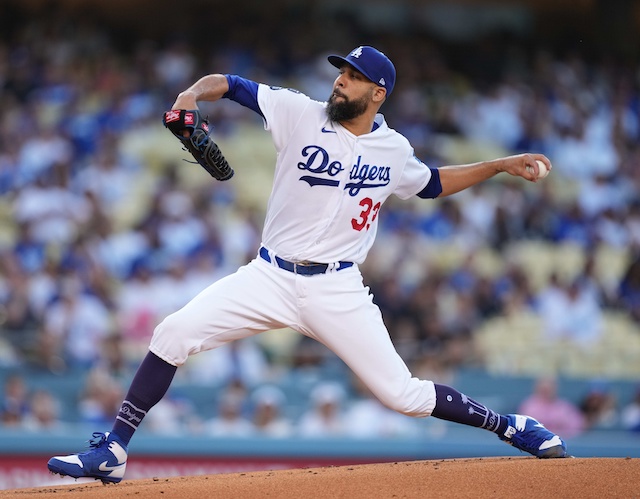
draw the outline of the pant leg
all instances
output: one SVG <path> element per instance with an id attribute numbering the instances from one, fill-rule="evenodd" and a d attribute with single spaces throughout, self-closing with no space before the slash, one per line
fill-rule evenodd
<path id="1" fill-rule="evenodd" d="M 262 260 L 256 259 L 233 274 L 225 277 L 206 288 L 181 309 L 166 317 L 155 329 L 150 344 L 149 350 L 165 361 L 176 366 L 182 365 L 189 356 L 199 352 L 216 348 L 226 343 L 272 329 L 287 327 L 296 328 L 297 310 L 290 280 L 294 275 L 274 268 Z"/>
<path id="2" fill-rule="evenodd" d="M 299 284 L 304 287 L 304 301 L 300 301 L 303 332 L 324 344 L 343 360 L 382 403 L 395 411 L 414 417 L 425 417 L 430 415 L 435 405 L 436 396 L 433 381 L 421 380 L 412 376 L 406 364 L 396 351 L 382 318 L 379 308 L 374 304 L 368 288 L 364 286 L 359 269 L 355 267 L 336 273 L 306 278 L 298 277 Z"/>

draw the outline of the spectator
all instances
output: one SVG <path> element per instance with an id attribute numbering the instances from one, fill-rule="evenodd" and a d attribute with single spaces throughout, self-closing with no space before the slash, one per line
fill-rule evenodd
<path id="1" fill-rule="evenodd" d="M 589 220 L 575 200 L 571 200 L 569 205 L 560 211 L 559 215 L 554 218 L 553 231 L 550 235 L 553 242 L 569 243 L 576 244 L 584 248 L 590 247 L 593 243 L 592 224 L 592 220 Z"/>
<path id="2" fill-rule="evenodd" d="M 224 383 L 239 382 L 245 386 L 252 387 L 262 383 L 270 378 L 270 365 L 263 350 L 254 338 L 247 338 L 225 345 L 212 351 L 206 352 L 201 356 L 203 360 L 192 362 L 188 368 L 190 378 L 200 383 L 207 383 L 214 380 Z"/>
<path id="3" fill-rule="evenodd" d="M 0 331 L 2 335 L 11 345 L 13 350 L 17 351 L 16 357 L 20 358 L 33 359 L 36 352 L 37 337 L 40 325 L 40 318 L 33 305 L 29 293 L 30 282 L 28 275 L 20 270 L 15 269 L 11 272 L 7 272 L 6 278 L 8 286 L 7 294 L 0 302 L 2 310 L 0 322 Z"/>
<path id="4" fill-rule="evenodd" d="M 149 414 L 149 425 L 144 428 L 152 433 L 161 434 L 169 434 L 202 433 L 202 422 L 189 402 L 181 398 L 176 398 L 169 396 L 163 399 L 157 406 L 159 410 Z"/>
<path id="5" fill-rule="evenodd" d="M 4 391 L 1 406 L 1 419 L 2 425 L 14 427 L 21 426 L 30 409 L 29 405 L 27 385 L 24 378 L 20 375 L 15 374 L 9 376 L 4 383 Z"/>
<path id="6" fill-rule="evenodd" d="M 624 429 L 636 432 L 640 432 L 640 387 L 638 387 L 632 400 L 628 404 L 624 406 L 621 412 L 621 424 Z"/>
<path id="7" fill-rule="evenodd" d="M 172 258 L 185 256 L 196 250 L 205 240 L 207 230 L 203 220 L 195 216 L 193 203 L 188 193 L 183 190 L 176 189 L 164 193 L 160 199 L 160 213 L 162 217 L 158 226 L 158 236 L 161 245 Z"/>
<path id="8" fill-rule="evenodd" d="M 383 405 L 358 378 L 354 377 L 353 382 L 357 394 L 348 401 L 344 416 L 345 434 L 350 437 L 375 439 L 386 438 L 406 438 L 418 435 L 415 420 L 391 410 Z"/>
<path id="9" fill-rule="evenodd" d="M 243 414 L 243 407 L 245 403 L 246 394 L 244 390 L 240 391 L 231 389 L 224 392 L 221 396 L 217 404 L 218 414 L 214 417 L 204 422 L 204 434 L 215 437 L 238 437 L 242 438 L 252 436 L 255 432 L 255 428 L 251 421 Z"/>
<path id="10" fill-rule="evenodd" d="M 558 396 L 558 390 L 557 381 L 553 378 L 544 377 L 537 380 L 532 394 L 522 401 L 518 409 L 519 413 L 527 414 L 535 418 L 547 427 L 550 431 L 559 433 L 569 439 L 580 434 L 587 428 L 587 421 L 580 408 L 568 400 Z"/>
<path id="11" fill-rule="evenodd" d="M 190 255 L 190 263 L 186 271 L 185 281 L 184 285 L 185 289 L 185 297 L 192 297 L 204 289 L 209 285 L 227 275 L 229 273 L 225 269 L 217 264 L 217 258 L 213 255 L 209 248 L 203 248 Z"/>
<path id="12" fill-rule="evenodd" d="M 308 438 L 337 437 L 346 435 L 347 429 L 343 412 L 346 393 L 342 386 L 336 383 L 326 382 L 322 382 L 315 387 L 311 393 L 310 397 L 311 407 L 302 414 L 298 422 L 298 432 L 300 436 Z"/>
<path id="13" fill-rule="evenodd" d="M 253 423 L 258 434 L 262 436 L 277 438 L 281 438 L 290 437 L 293 433 L 294 428 L 291 420 L 285 416 L 284 412 L 286 407 L 287 400 L 285 395 L 279 388 L 269 385 L 264 385 L 257 389 L 251 396 L 254 407 L 253 412 Z"/>
<path id="14" fill-rule="evenodd" d="M 613 393 L 611 392 L 607 383 L 603 381 L 595 381 L 580 402 L 580 408 L 586 420 L 586 425 L 588 429 L 609 429 L 616 428 L 619 423 L 619 414 L 617 408 L 617 400 Z"/>
<path id="15" fill-rule="evenodd" d="M 48 337 L 60 357 L 69 365 L 89 367 L 99 359 L 101 341 L 109 334 L 111 326 L 111 315 L 105 304 L 96 297 L 83 291 L 81 283 L 76 279 L 71 278 L 64 281 L 60 291 L 60 297 L 45 310 L 44 317 L 44 335 Z"/>
<path id="16" fill-rule="evenodd" d="M 508 264 L 503 273 L 497 277 L 494 286 L 495 293 L 500 303 L 502 313 L 508 316 L 514 316 L 522 312 L 530 311 L 535 300 L 531 282 L 529 275 L 523 267 L 517 264 Z"/>
<path id="17" fill-rule="evenodd" d="M 128 352 L 135 358 L 142 358 L 145 354 L 157 320 L 161 313 L 156 296 L 157 289 L 155 285 L 154 275 L 149 264 L 144 258 L 134 264 L 130 275 L 116 291 L 116 318 L 119 330 L 122 331 L 122 340 Z"/>
<path id="18" fill-rule="evenodd" d="M 141 230 L 128 229 L 116 230 L 114 218 L 107 216 L 102 218 L 101 222 L 92 227 L 93 235 L 90 241 L 90 252 L 96 263 L 102 267 L 109 275 L 119 280 L 126 281 L 131 278 L 136 262 L 143 260 L 149 248 L 149 241 L 145 233 Z M 130 205 L 126 206 L 130 209 Z"/>
<path id="19" fill-rule="evenodd" d="M 132 369 L 130 368 L 128 356 L 133 355 L 126 351 L 126 346 L 123 341 L 122 336 L 118 334 L 110 334 L 103 339 L 100 346 L 101 352 L 100 358 L 95 367 L 103 369 L 116 379 L 122 380 L 133 375 Z"/>
<path id="20" fill-rule="evenodd" d="M 88 372 L 87 378 L 82 392 L 79 399 L 78 406 L 79 419 L 82 423 L 95 424 L 105 424 L 106 421 L 112 421 L 117 413 L 120 403 L 124 394 L 122 388 L 116 379 L 107 371 L 101 367 L 95 367 Z"/>
<path id="21" fill-rule="evenodd" d="M 24 181 L 29 182 L 36 178 L 44 176 L 57 165 L 68 163 L 72 158 L 72 147 L 70 142 L 52 122 L 45 125 L 40 125 L 41 130 L 34 131 L 22 146 L 19 158 L 19 168 L 18 177 Z"/>
<path id="22" fill-rule="evenodd" d="M 46 263 L 47 251 L 47 245 L 42 241 L 35 240 L 33 236 L 33 226 L 34 222 L 28 220 L 21 223 L 17 223 L 15 242 L 12 253 L 21 269 L 25 272 L 32 273 L 43 269 Z"/>
<path id="23" fill-rule="evenodd" d="M 100 209 L 106 211 L 113 210 L 116 214 L 122 210 L 121 206 L 136 200 L 134 197 L 136 185 L 131 181 L 134 173 L 118 156 L 118 143 L 114 139 L 119 136 L 112 136 L 98 142 L 99 148 L 91 158 L 90 163 L 76 175 L 74 186 L 79 192 L 90 192 L 96 197 Z"/>
<path id="24" fill-rule="evenodd" d="M 69 244 L 78 234 L 81 225 L 90 219 L 91 211 L 85 198 L 74 193 L 69 187 L 70 166 L 66 164 L 60 164 L 55 167 L 49 176 L 37 176 L 33 184 L 28 184 L 17 192 L 13 206 L 15 219 L 20 223 L 28 223 L 31 227 L 31 233 L 34 241 L 51 244 Z"/>
<path id="25" fill-rule="evenodd" d="M 538 302 L 540 313 L 544 322 L 544 332 L 547 339 L 555 342 L 566 341 L 573 345 L 587 349 L 592 348 L 600 339 L 603 333 L 603 318 L 601 308 L 594 294 L 588 289 L 584 289 L 580 282 L 576 279 L 568 283 L 563 283 L 560 279 L 556 279 L 538 295 Z"/>
<path id="26" fill-rule="evenodd" d="M 54 431 L 63 429 L 65 425 L 59 418 L 60 409 L 59 402 L 55 397 L 52 392 L 44 389 L 38 389 L 31 394 L 30 401 L 30 410 L 23 422 L 23 428 L 28 431 Z"/>
<path id="27" fill-rule="evenodd" d="M 630 314 L 630 315 L 636 323 L 640 324 L 640 245 L 635 251 L 635 253 L 625 271 L 619 286 L 618 294 L 620 303 Z"/>

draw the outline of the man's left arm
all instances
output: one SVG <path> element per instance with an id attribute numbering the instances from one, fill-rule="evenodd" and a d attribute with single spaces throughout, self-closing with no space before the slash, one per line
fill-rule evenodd
<path id="1" fill-rule="evenodd" d="M 518 176 L 532 182 L 537 182 L 538 167 L 536 160 L 542 161 L 550 171 L 552 165 L 545 155 L 532 153 L 530 154 L 522 154 L 464 165 L 446 166 L 438 168 L 439 178 L 442 190 L 438 197 L 444 197 L 454 194 L 486 180 L 500 173 L 505 172 L 513 176 Z"/>

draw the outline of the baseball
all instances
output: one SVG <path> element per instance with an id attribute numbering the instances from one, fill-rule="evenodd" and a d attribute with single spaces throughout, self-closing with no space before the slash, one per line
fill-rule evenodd
<path id="1" fill-rule="evenodd" d="M 544 162 L 540 161 L 541 160 L 536 160 L 537 163 L 539 168 L 539 173 L 537 178 L 540 179 L 544 178 L 549 174 L 549 170 Z M 534 173 L 534 169 L 530 166 L 525 167 L 530 173 Z"/>

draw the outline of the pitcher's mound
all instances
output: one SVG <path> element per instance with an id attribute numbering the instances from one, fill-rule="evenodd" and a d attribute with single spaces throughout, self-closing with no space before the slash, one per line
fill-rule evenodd
<path id="1" fill-rule="evenodd" d="M 466 498 L 473 499 L 517 497 L 521 499 L 556 497 L 568 498 L 640 497 L 640 458 L 575 458 L 542 460 L 531 457 L 512 458 L 452 459 L 254 472 L 199 476 L 126 480 L 117 485 L 103 485 L 99 482 L 60 486 L 0 491 L 0 498 L 29 499 L 121 499 L 206 499 L 211 498 L 222 499 L 307 498 L 311 499 L 440 498 Z"/>

